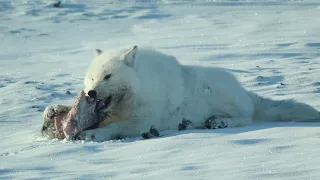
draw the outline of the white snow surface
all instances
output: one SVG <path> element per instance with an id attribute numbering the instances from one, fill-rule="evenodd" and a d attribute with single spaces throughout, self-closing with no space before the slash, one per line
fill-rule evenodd
<path id="1" fill-rule="evenodd" d="M 320 1 L 316 0 L 152 0 L 63 0 L 61 8 L 52 8 L 53 1 L 37 0 L 0 0 L 0 179 L 152 179 L 197 180 L 226 179 L 230 180 L 257 179 L 320 179 L 320 123 L 268 122 L 258 123 L 245 127 L 214 130 L 202 130 L 172 131 L 160 132 L 163 136 L 155 139 L 143 140 L 139 137 L 99 143 L 78 141 L 74 142 L 50 140 L 41 137 L 42 113 L 45 107 L 50 104 L 64 104 L 71 105 L 76 95 L 83 87 L 83 78 L 96 48 L 105 49 L 129 45 L 149 45 L 163 52 L 176 56 L 181 64 L 197 64 L 224 67 L 234 73 L 246 89 L 251 90 L 262 96 L 277 99 L 292 98 L 320 108 Z"/>

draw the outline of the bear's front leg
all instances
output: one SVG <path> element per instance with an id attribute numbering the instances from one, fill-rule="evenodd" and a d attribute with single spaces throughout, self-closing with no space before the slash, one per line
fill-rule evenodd
<path id="1" fill-rule="evenodd" d="M 87 130 L 82 131 L 73 137 L 74 140 L 81 140 L 90 141 L 101 142 L 110 140 L 117 139 L 122 136 L 123 129 L 121 125 L 121 123 L 112 123 L 107 126 L 100 128 L 95 129 Z"/>
<path id="2" fill-rule="evenodd" d="M 151 126 L 149 130 L 149 132 L 145 132 L 140 135 L 145 139 L 149 139 L 153 137 L 159 137 L 160 135 L 159 131 L 153 126 Z"/>

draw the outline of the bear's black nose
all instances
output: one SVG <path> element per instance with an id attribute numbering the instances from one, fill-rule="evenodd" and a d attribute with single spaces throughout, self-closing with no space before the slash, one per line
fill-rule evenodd
<path id="1" fill-rule="evenodd" d="M 97 92 L 94 90 L 90 90 L 88 93 L 88 94 L 91 98 L 96 99 L 97 95 Z"/>

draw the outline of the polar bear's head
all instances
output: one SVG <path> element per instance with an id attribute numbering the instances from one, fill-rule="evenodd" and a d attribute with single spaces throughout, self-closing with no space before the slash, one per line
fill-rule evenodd
<path id="1" fill-rule="evenodd" d="M 133 47 L 114 50 L 104 52 L 100 50 L 96 50 L 96 55 L 89 67 L 84 80 L 85 89 L 84 90 L 88 95 L 94 98 L 101 100 L 107 97 L 112 96 L 112 101 L 108 109 L 112 111 L 117 111 L 119 114 L 125 108 L 124 106 L 128 103 L 133 94 L 139 87 L 139 80 L 137 77 L 136 72 L 134 68 L 135 60 L 137 55 L 138 47 L 134 45 Z"/>

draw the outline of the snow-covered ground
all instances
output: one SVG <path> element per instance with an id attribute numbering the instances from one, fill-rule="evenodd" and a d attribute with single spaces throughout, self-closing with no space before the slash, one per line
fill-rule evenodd
<path id="1" fill-rule="evenodd" d="M 62 8 L 52 8 L 52 1 L 38 0 L 0 0 L 0 179 L 167 179 L 182 180 L 235 179 L 320 179 L 320 123 L 260 123 L 240 128 L 213 130 L 196 130 L 163 132 L 163 137 L 142 141 L 140 137 L 100 143 L 90 142 L 71 142 L 43 139 L 40 134 L 42 123 L 42 110 L 49 104 L 71 104 L 76 94 L 83 86 L 82 79 L 96 48 L 105 49 L 131 44 L 150 45 L 162 51 L 176 56 L 182 64 L 196 64 L 225 67 L 235 74 L 245 87 L 263 96 L 278 99 L 293 98 L 320 108 L 320 0 L 210 0 L 96 0 L 92 1 L 78 0 L 62 0 Z"/>

